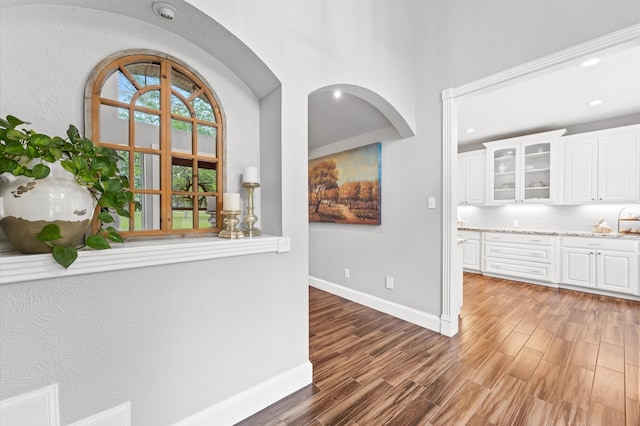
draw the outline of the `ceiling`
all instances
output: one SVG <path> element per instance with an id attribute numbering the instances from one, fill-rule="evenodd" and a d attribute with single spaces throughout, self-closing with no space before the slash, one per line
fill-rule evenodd
<path id="1" fill-rule="evenodd" d="M 560 69 L 478 95 L 462 97 L 458 105 L 458 145 L 465 145 L 569 127 L 580 124 L 626 116 L 640 113 L 640 46 L 634 45 L 617 48 L 572 61 Z M 601 59 L 597 64 L 589 67 L 581 67 L 581 63 L 593 57 Z M 590 107 L 588 103 L 597 99 L 603 100 L 602 104 Z M 465 133 L 468 128 L 476 129 L 473 133 Z"/>
<path id="2" fill-rule="evenodd" d="M 637 44 L 610 49 L 600 54 L 578 59 L 554 70 L 478 94 L 473 94 L 462 97 L 458 105 L 458 143 L 463 151 L 466 146 L 488 141 L 563 128 L 637 114 L 632 119 L 640 122 L 640 46 Z M 344 93 L 336 99 L 331 91 L 315 92 L 309 96 L 309 150 L 318 147 L 390 126 L 389 120 L 375 107 L 356 96 Z M 583 61 L 596 55 L 601 61 L 592 67 L 580 67 Z M 589 107 L 588 102 L 600 98 L 604 103 Z M 473 133 L 465 133 L 468 128 L 476 129 Z"/>
<path id="3" fill-rule="evenodd" d="M 332 91 L 320 91 L 310 94 L 308 102 L 308 142 L 310 150 L 335 142 L 343 140 L 390 126 L 390 121 L 375 107 L 368 102 L 356 96 L 344 92 L 337 98 Z"/>

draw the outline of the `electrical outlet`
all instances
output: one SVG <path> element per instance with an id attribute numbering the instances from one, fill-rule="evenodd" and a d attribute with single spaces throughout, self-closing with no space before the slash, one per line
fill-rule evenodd
<path id="1" fill-rule="evenodd" d="M 385 276 L 385 288 L 391 290 L 395 289 L 394 288 L 394 278 L 392 277 L 387 276 L 386 278 Z"/>
<path id="2" fill-rule="evenodd" d="M 277 253 L 281 253 L 288 252 L 291 250 L 291 245 L 290 238 L 288 237 L 279 237 L 277 241 L 278 241 Z"/>
<path id="3" fill-rule="evenodd" d="M 350 270 L 347 268 L 345 268 L 344 271 L 344 277 L 345 279 L 349 279 L 350 277 Z"/>

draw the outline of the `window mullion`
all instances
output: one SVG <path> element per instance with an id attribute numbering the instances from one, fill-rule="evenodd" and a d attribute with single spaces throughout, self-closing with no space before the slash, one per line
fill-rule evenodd
<path id="1" fill-rule="evenodd" d="M 162 191 L 161 212 L 161 228 L 165 233 L 169 233 L 172 228 L 172 163 L 171 140 L 171 68 L 169 63 L 165 59 L 161 63 L 161 77 L 160 81 L 161 87 L 160 108 L 161 112 L 160 129 L 160 138 L 162 162 L 163 166 L 162 168 L 161 187 Z"/>

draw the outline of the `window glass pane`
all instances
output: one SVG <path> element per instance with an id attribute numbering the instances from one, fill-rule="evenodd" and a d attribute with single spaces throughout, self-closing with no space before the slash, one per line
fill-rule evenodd
<path id="1" fill-rule="evenodd" d="M 140 96 L 136 101 L 136 106 L 144 107 L 149 109 L 160 110 L 160 90 L 154 90 L 145 93 Z"/>
<path id="2" fill-rule="evenodd" d="M 195 91 L 199 90 L 198 86 L 196 86 L 192 80 L 174 69 L 172 69 L 171 77 L 172 89 L 182 94 L 185 98 L 189 98 Z"/>
<path id="3" fill-rule="evenodd" d="M 118 150 L 117 153 L 120 158 L 117 163 L 118 169 L 129 177 L 129 153 L 128 151 L 124 151 Z"/>
<path id="4" fill-rule="evenodd" d="M 134 156 L 134 180 L 133 185 L 134 189 L 153 189 L 157 190 L 160 189 L 160 155 L 151 154 L 135 153 Z"/>
<path id="5" fill-rule="evenodd" d="M 209 163 L 199 162 L 198 174 L 199 180 L 199 185 L 198 192 L 216 192 L 217 187 L 215 164 Z"/>
<path id="6" fill-rule="evenodd" d="M 114 219 L 114 223 L 105 224 L 105 226 L 109 226 L 113 227 L 118 231 L 125 231 L 125 232 L 130 230 L 129 227 L 130 219 L 126 217 L 122 217 L 117 215 L 114 213 L 110 214 Z M 128 211 L 128 208 L 125 209 Z"/>
<path id="7" fill-rule="evenodd" d="M 127 113 L 127 110 L 106 105 L 100 105 L 100 142 L 129 146 L 128 120 L 125 118 L 123 119 L 121 115 L 123 111 Z"/>
<path id="8" fill-rule="evenodd" d="M 215 127 L 200 125 L 197 126 L 198 132 L 198 155 L 205 155 L 213 157 L 217 156 L 216 155 L 216 134 L 217 130 Z"/>
<path id="9" fill-rule="evenodd" d="M 101 90 L 101 97 L 108 99 L 121 101 L 127 103 L 130 101 L 131 97 L 136 91 L 135 87 L 131 84 L 120 70 L 117 70 L 109 76 L 105 81 Z"/>
<path id="10" fill-rule="evenodd" d="M 155 148 L 159 147 L 160 143 L 159 116 L 154 114 L 149 114 L 136 111 L 135 130 L 135 147 Z"/>
<path id="11" fill-rule="evenodd" d="M 210 121 L 215 123 L 215 117 L 212 106 L 206 96 L 203 94 L 190 101 L 196 113 L 196 117 L 200 120 Z"/>
<path id="12" fill-rule="evenodd" d="M 193 196 L 186 196 L 174 195 L 172 198 L 172 229 L 193 229 Z"/>
<path id="13" fill-rule="evenodd" d="M 134 64 L 130 64 L 125 67 L 129 73 L 131 73 L 134 78 L 141 87 L 144 87 L 152 85 L 159 85 L 160 81 L 160 65 L 152 63 L 136 63 Z"/>
<path id="14" fill-rule="evenodd" d="M 160 195 L 156 194 L 136 194 L 134 198 L 140 202 L 142 207 L 140 211 L 136 211 L 134 215 L 135 220 L 134 229 L 137 230 L 160 230 Z"/>
<path id="15" fill-rule="evenodd" d="M 172 134 L 171 139 L 172 151 L 177 152 L 188 153 L 192 153 L 192 123 L 187 121 L 177 120 L 173 119 L 172 122 Z"/>
<path id="16" fill-rule="evenodd" d="M 206 209 L 206 200 L 204 204 L 205 205 L 204 209 L 200 207 L 199 210 L 198 228 L 209 228 L 215 225 L 216 221 L 216 217 L 215 213 L 213 214 L 207 212 Z M 200 202 L 199 206 L 203 205 Z"/>
<path id="17" fill-rule="evenodd" d="M 190 166 L 173 164 L 172 167 L 172 191 L 192 191 L 193 177 L 192 167 Z"/>
<path id="18" fill-rule="evenodd" d="M 192 117 L 187 105 L 177 96 L 173 95 L 171 97 L 171 112 L 174 114 L 187 117 Z"/>

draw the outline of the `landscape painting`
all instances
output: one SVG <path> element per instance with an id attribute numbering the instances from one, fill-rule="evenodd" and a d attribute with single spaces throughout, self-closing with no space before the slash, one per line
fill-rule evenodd
<path id="1" fill-rule="evenodd" d="M 377 225 L 381 224 L 381 142 L 342 152 L 310 160 L 308 174 L 308 196 L 309 222 L 328 222 L 354 224 L 370 224 Z"/>

